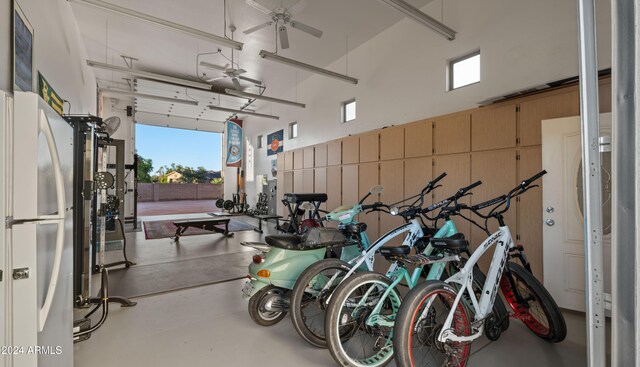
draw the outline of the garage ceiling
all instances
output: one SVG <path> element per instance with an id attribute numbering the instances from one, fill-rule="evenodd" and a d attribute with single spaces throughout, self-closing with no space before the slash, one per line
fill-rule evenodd
<path id="1" fill-rule="evenodd" d="M 220 47 L 222 54 L 201 55 L 199 60 L 225 66 L 231 56 L 231 50 L 213 43 L 157 27 L 79 4 L 72 4 L 73 9 L 90 59 L 120 66 L 127 66 L 121 55 L 136 58 L 133 68 L 190 79 L 199 77 L 208 79 L 223 76 L 220 72 L 199 67 L 197 61 L 198 54 L 216 52 Z M 289 29 L 290 49 L 277 51 L 280 55 L 318 66 L 325 67 L 344 55 L 348 49 L 355 48 L 402 19 L 404 15 L 377 1 L 367 0 L 307 0 L 307 6 L 293 18 L 325 32 L 320 39 L 296 30 Z M 234 51 L 234 59 L 246 72 L 245 76 L 263 81 L 267 88 L 265 94 L 276 98 L 295 99 L 288 95 L 295 85 L 312 74 L 261 59 L 258 55 L 260 50 L 275 51 L 275 30 L 273 25 L 246 36 L 242 31 L 269 20 L 268 16 L 245 4 L 244 0 L 226 0 L 227 6 L 226 35 L 232 37 L 228 27 L 231 23 L 237 27 L 234 39 L 244 43 L 243 51 Z M 164 116 L 164 120 L 181 120 L 181 127 L 197 129 L 204 121 L 223 121 L 229 117 L 228 113 L 209 110 L 206 106 L 212 104 L 237 109 L 248 100 L 214 93 L 144 80 L 125 81 L 128 75 L 94 68 L 99 86 L 129 88 L 128 83 L 134 83 L 138 92 L 172 97 L 199 100 L 199 106 L 195 107 L 137 98 L 135 102 L 137 112 L 146 112 L 143 124 L 154 120 L 152 116 Z M 107 0 L 112 4 L 221 36 L 225 32 L 224 0 L 136 0 Z M 298 0 L 257 0 L 260 4 L 270 9 L 293 6 Z M 256 101 L 250 108 L 259 110 L 269 106 L 269 102 Z M 212 83 L 220 87 L 233 87 L 227 78 Z M 423 7 L 431 0 L 410 0 L 414 6 Z M 357 70 L 346 70 L 346 66 L 336 72 L 357 76 Z M 257 89 L 249 83 L 242 83 L 248 92 L 257 93 Z M 341 82 L 335 81 L 338 88 Z"/>

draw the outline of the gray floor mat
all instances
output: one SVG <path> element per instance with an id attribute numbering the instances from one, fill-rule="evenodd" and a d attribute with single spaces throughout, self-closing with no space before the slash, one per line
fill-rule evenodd
<path id="1" fill-rule="evenodd" d="M 166 263 L 143 265 L 135 265 L 127 269 L 117 269 L 109 271 L 109 292 L 110 296 L 136 297 L 145 296 L 210 284 L 218 283 L 245 277 L 254 252 L 242 252 Z"/>

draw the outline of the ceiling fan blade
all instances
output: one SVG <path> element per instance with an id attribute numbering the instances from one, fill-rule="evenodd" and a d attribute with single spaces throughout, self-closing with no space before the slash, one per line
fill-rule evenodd
<path id="1" fill-rule="evenodd" d="M 268 15 L 271 14 L 272 11 L 269 9 L 258 3 L 257 1 L 253 0 L 245 0 L 245 3 L 251 7 L 255 9 Z"/>
<path id="2" fill-rule="evenodd" d="M 218 77 L 205 80 L 210 83 L 218 80 L 227 78 L 227 76 L 222 76 Z"/>
<path id="3" fill-rule="evenodd" d="M 254 83 L 252 84 L 262 85 L 262 81 L 256 80 L 258 79 L 254 79 L 247 77 L 243 76 L 239 76 L 238 78 L 249 82 Z"/>
<path id="4" fill-rule="evenodd" d="M 235 69 L 235 74 L 238 75 L 246 73 L 246 70 L 245 70 L 241 68 L 236 70 Z"/>
<path id="5" fill-rule="evenodd" d="M 242 87 L 237 78 L 232 78 L 232 81 L 236 90 L 242 90 Z"/>
<path id="6" fill-rule="evenodd" d="M 280 26 L 278 30 L 279 35 L 280 39 L 281 48 L 284 49 L 288 49 L 289 47 L 289 42 L 288 37 L 287 30 L 285 26 Z"/>
<path id="7" fill-rule="evenodd" d="M 315 28 L 299 22 L 295 21 L 291 21 L 290 24 L 292 27 L 302 31 L 318 38 L 322 38 L 321 37 L 323 33 L 322 31 Z"/>
<path id="8" fill-rule="evenodd" d="M 205 67 L 211 69 L 222 71 L 224 72 L 226 70 L 226 66 L 221 66 L 213 64 L 204 61 L 200 61 L 200 66 Z"/>
<path id="9" fill-rule="evenodd" d="M 267 27 L 273 24 L 272 20 L 264 23 L 253 27 L 242 32 L 245 34 L 249 34 L 259 30 Z"/>
<path id="10" fill-rule="evenodd" d="M 300 12 L 308 5 L 307 0 L 299 0 L 299 1 L 287 9 L 288 12 L 293 15 L 297 14 Z"/>

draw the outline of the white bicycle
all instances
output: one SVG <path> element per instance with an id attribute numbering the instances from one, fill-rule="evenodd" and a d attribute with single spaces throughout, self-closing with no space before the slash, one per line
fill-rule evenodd
<path id="1" fill-rule="evenodd" d="M 538 185 L 530 185 L 547 171 L 542 171 L 518 185 L 507 194 L 471 207 L 456 202 L 454 206 L 443 209 L 462 216 L 461 210 L 469 210 L 485 220 L 485 225 L 481 226 L 470 218 L 465 218 L 485 231 L 489 236 L 473 253 L 462 269 L 444 281 L 429 280 L 413 288 L 402 303 L 395 322 L 393 342 L 397 365 L 401 367 L 418 366 L 447 366 L 464 367 L 470 355 L 470 343 L 485 333 L 485 321 L 490 315 L 500 288 L 513 313 L 512 317 L 521 320 L 536 336 L 553 343 L 561 342 L 566 336 L 566 325 L 563 316 L 554 300 L 539 280 L 534 277 L 521 245 L 515 245 L 508 227 L 505 223 L 503 214 L 509 210 L 511 199 Z M 472 287 L 474 266 L 480 258 L 492 245 L 496 246 L 483 290 L 478 300 Z M 429 244 L 440 251 L 459 251 L 461 246 L 468 247 L 468 242 L 461 245 L 460 240 L 433 238 Z M 489 234 L 487 224 L 489 219 L 496 219 L 500 227 L 495 233 Z M 508 261 L 512 258 L 518 258 L 523 266 Z M 493 206 L 487 214 L 482 214 L 480 210 Z M 460 302 L 463 298 L 472 302 Z"/>

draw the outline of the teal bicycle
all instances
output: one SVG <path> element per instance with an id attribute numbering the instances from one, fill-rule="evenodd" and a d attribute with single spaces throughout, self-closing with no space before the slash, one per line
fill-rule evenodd
<path id="1" fill-rule="evenodd" d="M 399 286 L 403 285 L 411 289 L 419 283 L 421 272 L 428 270 L 427 279 L 441 279 L 446 273 L 446 277 L 458 271 L 464 263 L 464 259 L 461 255 L 468 252 L 466 247 L 459 253 L 447 253 L 436 251 L 430 241 L 418 257 L 422 259 L 411 273 L 407 267 L 410 263 L 406 259 L 411 250 L 409 246 L 403 245 L 398 247 L 384 246 L 379 249 L 379 253 L 392 264 L 389 271 L 384 275 L 368 271 L 359 273 L 342 282 L 333 293 L 326 312 L 325 325 L 327 345 L 334 359 L 342 366 L 383 366 L 393 359 L 393 344 L 392 340 L 395 318 L 402 302 Z M 427 208 L 410 207 L 400 212 L 392 209 L 392 214 L 400 215 L 407 219 L 413 219 L 437 208 L 443 207 L 468 194 L 469 190 L 481 184 L 480 181 L 458 190 L 454 196 Z M 454 222 L 448 216 L 443 225 L 432 238 L 447 238 L 453 241 L 466 242 L 463 235 L 457 232 Z M 508 328 L 508 316 L 507 309 L 501 301 L 497 300 L 492 310 L 496 324 L 502 330 Z M 483 290 L 485 275 L 475 266 L 472 289 L 479 294 Z"/>

